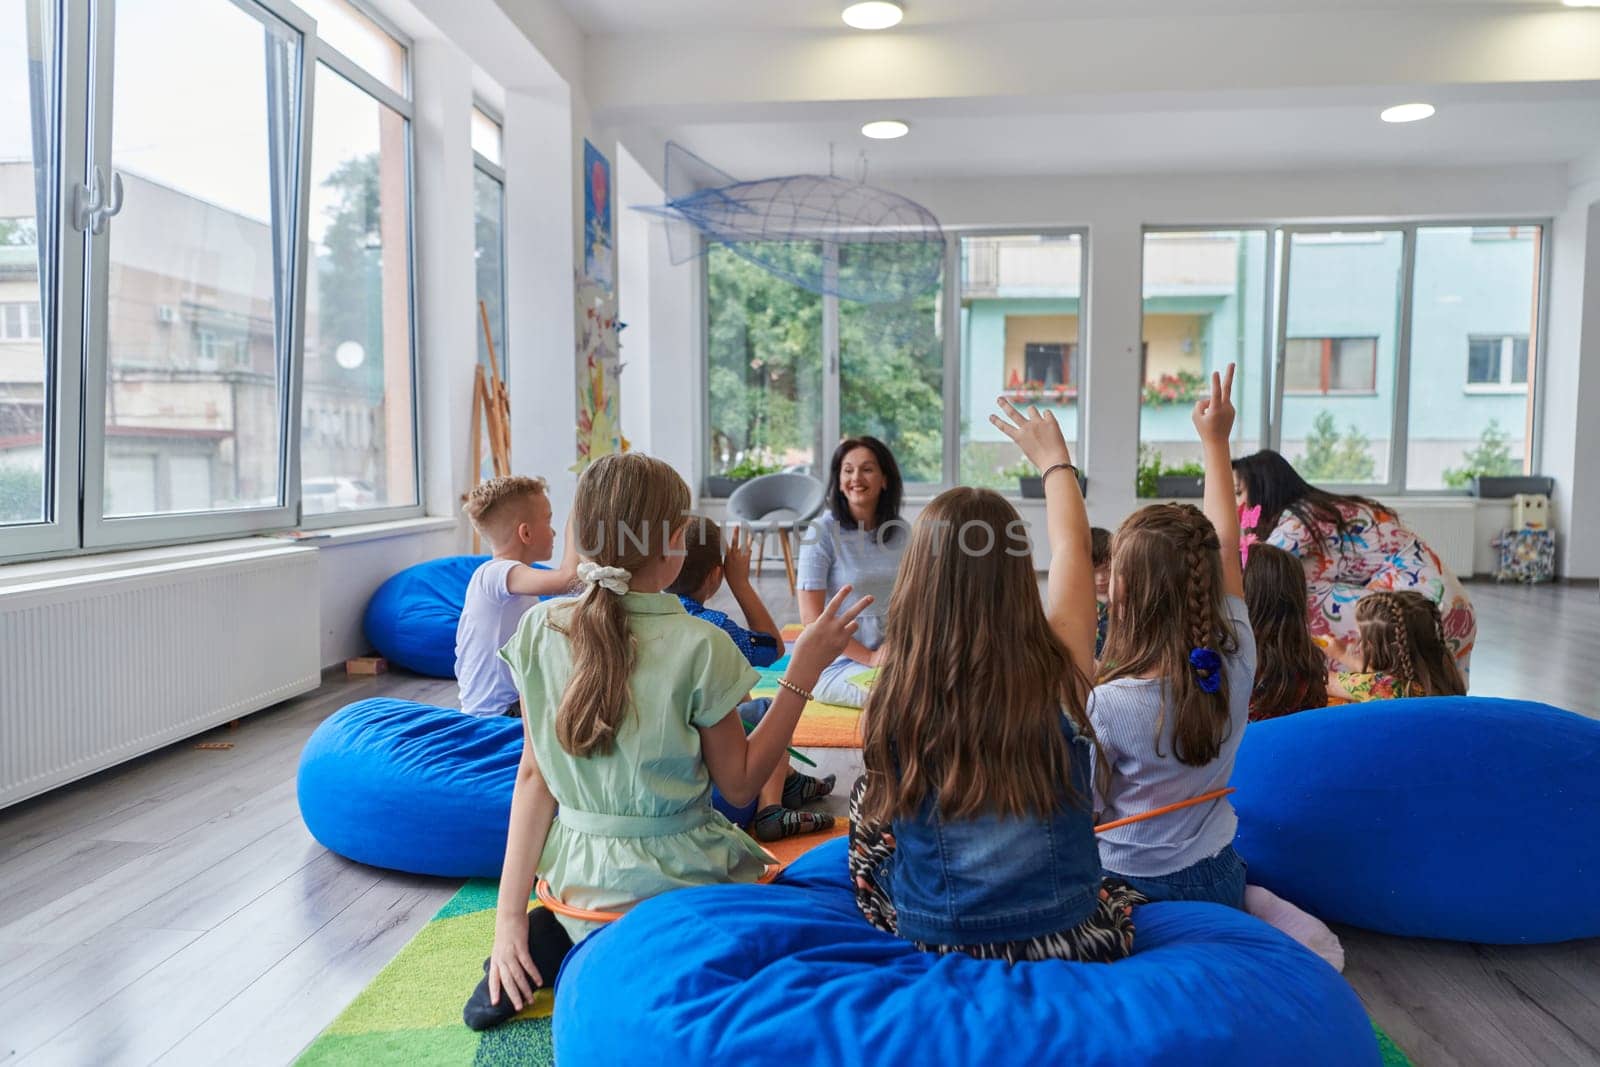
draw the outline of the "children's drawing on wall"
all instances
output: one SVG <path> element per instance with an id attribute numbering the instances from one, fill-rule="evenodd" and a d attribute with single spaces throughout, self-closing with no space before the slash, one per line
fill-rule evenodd
<path id="1" fill-rule="evenodd" d="M 588 279 L 609 292 L 614 286 L 614 258 L 611 213 L 610 164 L 606 157 L 586 139 L 584 145 L 584 272 Z"/>
<path id="2" fill-rule="evenodd" d="M 610 453 L 626 451 L 630 445 L 622 435 L 618 406 L 620 365 L 618 338 L 617 303 L 615 295 L 608 287 L 601 287 L 591 279 L 579 277 L 577 281 L 577 345 L 580 362 L 578 388 L 577 461 L 571 469 L 580 472 L 594 459 Z"/>

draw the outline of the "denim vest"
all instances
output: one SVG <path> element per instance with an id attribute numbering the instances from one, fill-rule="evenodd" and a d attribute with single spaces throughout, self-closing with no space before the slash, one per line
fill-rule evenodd
<path id="1" fill-rule="evenodd" d="M 894 851 L 876 875 L 896 907 L 899 936 L 926 944 L 969 945 L 1019 941 L 1072 929 L 1089 917 L 1095 908 L 1102 875 L 1091 813 L 1089 746 L 1063 714 L 1061 722 L 1071 750 L 1070 775 L 1077 799 L 1064 792 L 1051 816 L 1003 817 L 985 814 L 952 822 L 939 815 L 936 796 L 927 798 L 917 817 L 893 819 Z"/>

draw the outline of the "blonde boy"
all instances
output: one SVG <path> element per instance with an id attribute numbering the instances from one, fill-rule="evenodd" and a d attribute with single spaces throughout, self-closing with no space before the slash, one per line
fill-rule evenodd
<path id="1" fill-rule="evenodd" d="M 491 716 L 517 713 L 519 697 L 508 665 L 498 658 L 498 652 L 512 636 L 523 614 L 542 597 L 568 592 L 576 579 L 576 540 L 568 530 L 562 562 L 557 569 L 535 569 L 531 564 L 551 559 L 555 535 L 546 482 L 541 478 L 511 475 L 493 478 L 469 492 L 462 510 L 491 548 L 492 557 L 475 571 L 469 583 L 457 631 L 456 664 L 461 710 L 474 716 Z"/>

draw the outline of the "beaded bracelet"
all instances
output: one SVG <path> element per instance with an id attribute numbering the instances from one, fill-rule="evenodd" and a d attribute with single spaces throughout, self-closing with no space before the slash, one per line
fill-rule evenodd
<path id="1" fill-rule="evenodd" d="M 1058 462 L 1050 466 L 1043 471 L 1040 476 L 1041 484 L 1047 479 L 1050 474 L 1060 469 L 1065 469 L 1071 471 L 1076 475 L 1077 469 L 1071 462 Z"/>
<path id="2" fill-rule="evenodd" d="M 777 682 L 781 687 L 799 696 L 804 702 L 810 702 L 813 698 L 813 693 L 802 688 L 789 681 L 786 677 L 780 677 Z"/>

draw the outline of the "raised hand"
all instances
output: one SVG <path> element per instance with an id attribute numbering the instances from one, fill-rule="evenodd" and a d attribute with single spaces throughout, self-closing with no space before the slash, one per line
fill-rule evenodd
<path id="1" fill-rule="evenodd" d="M 745 530 L 742 524 L 735 523 L 731 528 L 726 542 L 722 564 L 724 577 L 730 587 L 748 584 L 749 580 L 751 551 L 745 535 Z"/>
<path id="2" fill-rule="evenodd" d="M 1227 442 L 1235 421 L 1236 411 L 1231 400 L 1231 393 L 1235 371 L 1235 364 L 1229 362 L 1224 375 L 1214 371 L 1211 376 L 1211 387 L 1209 396 L 1203 397 L 1195 403 L 1192 419 L 1202 442 Z"/>
<path id="3" fill-rule="evenodd" d="M 1021 448 L 1026 458 L 1042 471 L 1055 464 L 1071 464 L 1069 451 L 1061 430 L 1053 414 L 1048 410 L 1041 414 L 1036 406 L 1031 406 L 1027 415 L 1020 412 L 1004 397 L 997 399 L 1005 417 L 995 413 L 989 416 L 991 423 Z"/>
<path id="4" fill-rule="evenodd" d="M 857 630 L 856 617 L 874 601 L 872 596 L 864 596 L 846 608 L 842 607 L 853 587 L 846 584 L 825 604 L 820 613 L 802 632 L 792 652 L 789 673 L 794 676 L 791 680 L 804 688 L 811 689 L 820 672 L 841 655 Z"/>

